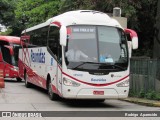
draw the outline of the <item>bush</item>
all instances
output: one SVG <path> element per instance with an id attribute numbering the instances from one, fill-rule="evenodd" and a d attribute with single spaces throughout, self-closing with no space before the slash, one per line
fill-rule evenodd
<path id="1" fill-rule="evenodd" d="M 152 100 L 160 100 L 160 92 L 157 92 L 153 90 L 150 90 L 146 92 L 145 93 L 144 89 L 141 89 L 139 93 L 137 91 L 137 93 L 132 90 L 130 90 L 129 95 L 129 97 L 133 97 L 144 98 Z"/>
<path id="2" fill-rule="evenodd" d="M 142 88 L 138 96 L 138 97 L 143 98 L 145 97 L 145 93 L 143 89 Z"/>
<path id="3" fill-rule="evenodd" d="M 156 100 L 160 100 L 160 93 L 157 93 L 156 96 Z"/>
<path id="4" fill-rule="evenodd" d="M 136 94 L 131 88 L 129 91 L 129 97 L 135 97 L 136 95 Z"/>
<path id="5" fill-rule="evenodd" d="M 156 92 L 151 90 L 150 90 L 146 93 L 145 97 L 148 99 L 150 99 L 153 100 L 151 99 L 156 100 Z"/>

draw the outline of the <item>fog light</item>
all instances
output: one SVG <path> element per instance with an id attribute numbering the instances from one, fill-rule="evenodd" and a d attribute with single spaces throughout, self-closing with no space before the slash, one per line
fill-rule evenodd
<path id="1" fill-rule="evenodd" d="M 19 70 L 17 66 L 16 68 L 15 65 L 13 68 L 9 68 L 14 71 L 18 71 Z"/>
<path id="2" fill-rule="evenodd" d="M 80 84 L 71 80 L 64 77 L 63 80 L 63 84 L 67 86 L 71 86 L 76 87 L 80 86 Z"/>

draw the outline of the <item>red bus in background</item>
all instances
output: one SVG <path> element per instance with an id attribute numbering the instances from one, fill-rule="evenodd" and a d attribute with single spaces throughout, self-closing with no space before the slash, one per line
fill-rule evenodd
<path id="1" fill-rule="evenodd" d="M 18 80 L 16 81 L 21 81 L 20 77 L 19 79 L 18 64 L 18 57 L 19 47 L 21 46 L 20 42 L 20 38 L 19 37 L 7 36 L 0 36 L 0 49 L 1 49 L 0 51 L 2 55 L 2 62 L 0 63 L 3 63 L 4 67 L 3 66 L 4 70 L 3 68 L 4 72 L 3 70 L 4 74 L 4 78 L 15 78 Z"/>

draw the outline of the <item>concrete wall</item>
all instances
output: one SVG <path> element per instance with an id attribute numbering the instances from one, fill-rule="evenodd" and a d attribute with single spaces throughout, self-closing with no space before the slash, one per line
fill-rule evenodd
<path id="1" fill-rule="evenodd" d="M 127 28 L 127 18 L 123 17 L 111 17 L 117 20 L 121 25 L 123 28 Z"/>

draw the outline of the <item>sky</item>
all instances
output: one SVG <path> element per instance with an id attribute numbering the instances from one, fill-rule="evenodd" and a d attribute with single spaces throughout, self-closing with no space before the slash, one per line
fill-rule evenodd
<path id="1" fill-rule="evenodd" d="M 5 32 L 7 30 L 6 27 L 0 24 L 0 32 Z"/>

